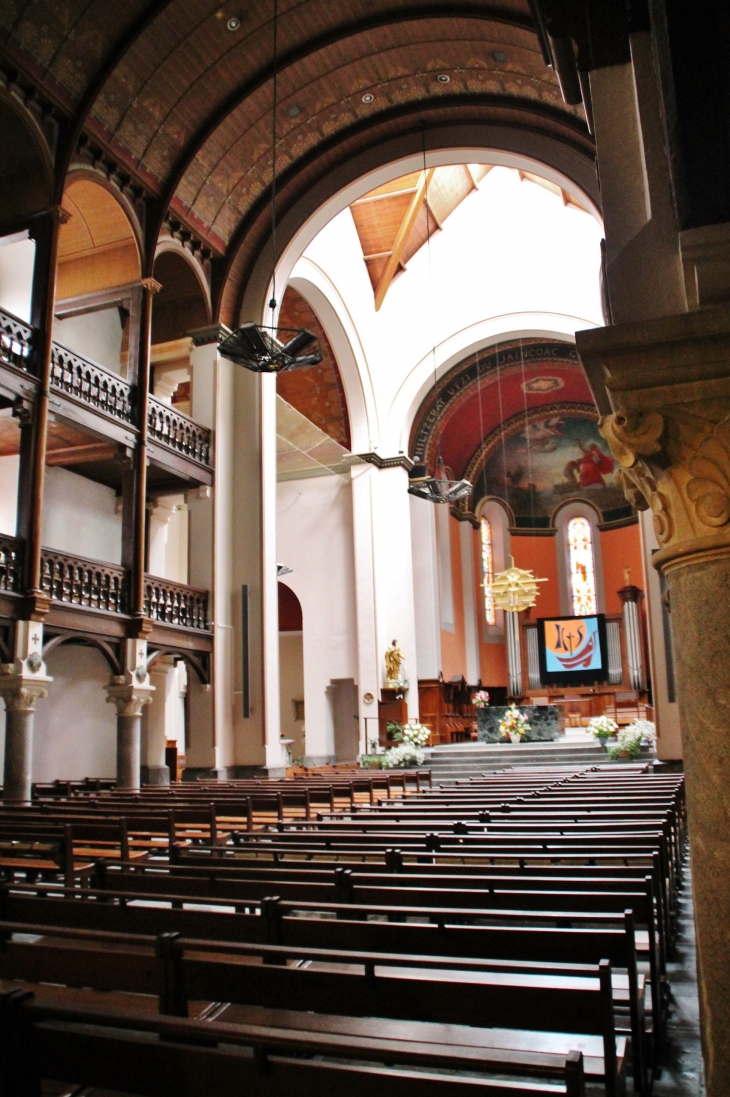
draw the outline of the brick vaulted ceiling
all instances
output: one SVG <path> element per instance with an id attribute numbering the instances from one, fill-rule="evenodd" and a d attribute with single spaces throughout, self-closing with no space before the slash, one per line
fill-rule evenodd
<path id="1" fill-rule="evenodd" d="M 72 167 L 79 158 L 77 141 L 100 148 L 102 156 L 143 190 L 157 226 L 169 211 L 221 261 L 220 284 L 229 276 L 242 284 L 265 239 L 271 172 L 273 2 L 188 0 L 4 0 L 0 7 L 0 68 L 7 79 L 47 103 L 59 122 L 59 158 Z M 548 136 L 591 159 L 594 151 L 581 108 L 564 105 L 554 71 L 545 62 L 527 0 L 460 3 L 453 0 L 279 0 L 279 92 L 277 164 L 281 216 L 326 173 L 387 139 L 398 138 L 426 123 L 430 127 L 477 124 L 510 126 Z"/>

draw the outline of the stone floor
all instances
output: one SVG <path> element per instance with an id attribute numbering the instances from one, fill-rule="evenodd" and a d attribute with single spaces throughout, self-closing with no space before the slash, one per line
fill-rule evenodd
<path id="1" fill-rule="evenodd" d="M 672 992 L 667 1044 L 659 1058 L 660 1075 L 655 1082 L 652 1097 L 703 1097 L 705 1092 L 700 1037 L 695 942 L 691 879 L 688 865 L 686 882 L 680 898 L 678 954 L 675 960 L 668 964 L 668 976 Z"/>

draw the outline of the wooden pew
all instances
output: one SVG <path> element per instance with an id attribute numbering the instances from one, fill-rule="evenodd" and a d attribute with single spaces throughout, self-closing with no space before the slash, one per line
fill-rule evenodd
<path id="1" fill-rule="evenodd" d="M 364 1023 L 356 1033 L 338 1031 L 336 1019 L 319 1029 L 277 1024 L 278 1016 L 260 1018 L 269 1024 L 228 1023 L 151 1017 L 145 1013 L 99 1006 L 83 1002 L 61 1002 L 45 989 L 42 993 L 6 992 L 0 1002 L 0 1026 L 6 1097 L 25 1097 L 30 1092 L 39 1092 L 43 1076 L 79 1085 L 129 1091 L 144 1097 L 240 1097 L 241 1092 L 253 1097 L 319 1097 L 334 1086 L 355 1097 L 370 1097 L 375 1087 L 389 1097 L 468 1097 L 477 1084 L 486 1097 L 584 1097 L 583 1064 L 580 1052 L 529 1055 L 482 1048 L 467 1042 L 438 1042 L 449 1035 L 442 1026 L 430 1026 L 427 1032 L 411 1026 L 404 1032 L 391 1025 L 392 1036 L 370 1031 Z M 486 1076 L 488 1072 L 556 1079 L 549 1082 L 502 1081 Z M 479 1071 L 479 1078 L 455 1072 Z"/>

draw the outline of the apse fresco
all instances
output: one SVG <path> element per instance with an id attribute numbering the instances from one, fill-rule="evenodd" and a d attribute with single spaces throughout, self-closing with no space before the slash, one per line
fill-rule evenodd
<path id="1" fill-rule="evenodd" d="M 486 464 L 482 478 L 483 494 L 505 499 L 513 510 L 518 526 L 546 526 L 555 509 L 568 498 L 582 498 L 598 506 L 606 521 L 621 517 L 627 507 L 626 499 L 614 482 L 613 476 L 616 465 L 598 431 L 595 421 L 567 414 L 549 413 L 543 418 L 532 418 L 525 428 L 518 429 L 497 444 Z"/>

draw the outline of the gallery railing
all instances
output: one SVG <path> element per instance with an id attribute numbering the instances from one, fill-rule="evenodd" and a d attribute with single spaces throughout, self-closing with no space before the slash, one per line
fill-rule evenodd
<path id="1" fill-rule="evenodd" d="M 16 538 L 0 534 L 0 591 L 20 592 L 22 589 L 23 543 Z"/>
<path id="2" fill-rule="evenodd" d="M 51 361 L 51 386 L 113 418 L 131 424 L 133 420 L 132 388 L 125 380 L 104 368 L 53 342 Z"/>
<path id="3" fill-rule="evenodd" d="M 34 351 L 34 339 L 35 333 L 33 328 L 7 311 L 0 309 L 0 361 L 27 371 L 31 369 Z"/>
<path id="4" fill-rule="evenodd" d="M 208 611 L 209 591 L 147 575 L 145 585 L 145 614 L 154 621 L 166 624 L 207 631 L 209 627 L 208 622 Z"/>
<path id="5" fill-rule="evenodd" d="M 197 423 L 182 413 L 150 396 L 149 401 L 148 430 L 151 438 L 167 446 L 171 449 L 204 465 L 210 466 L 211 431 Z"/>
<path id="6" fill-rule="evenodd" d="M 126 568 L 85 558 L 72 556 L 44 548 L 41 554 L 41 589 L 52 599 L 63 603 L 116 613 L 128 613 L 128 581 Z"/>

